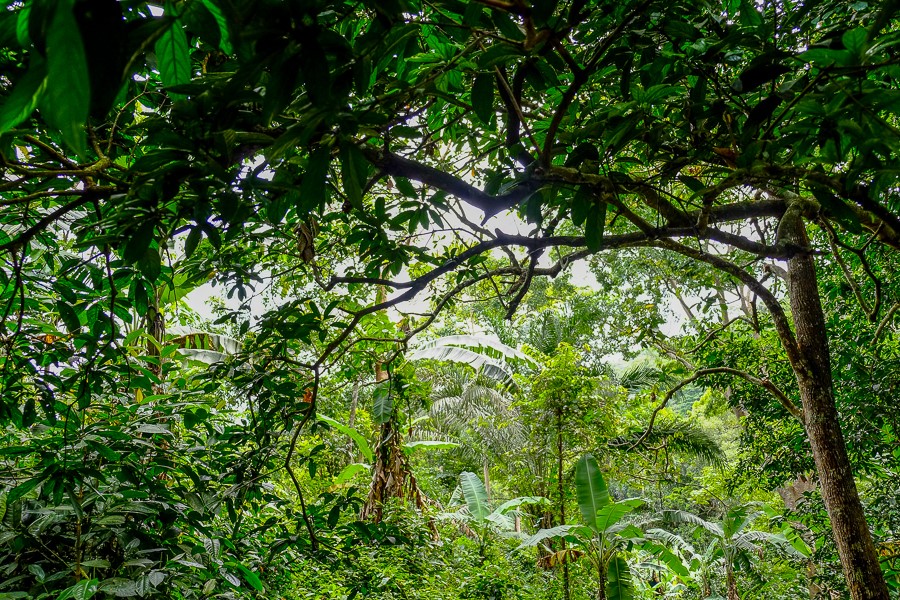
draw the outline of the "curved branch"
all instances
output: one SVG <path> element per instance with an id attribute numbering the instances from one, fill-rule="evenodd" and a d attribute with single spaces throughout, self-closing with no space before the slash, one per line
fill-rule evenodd
<path id="1" fill-rule="evenodd" d="M 310 538 L 311 547 L 314 552 L 318 550 L 318 539 L 315 533 L 312 520 L 308 513 L 307 508 L 301 486 L 298 479 L 291 466 L 292 457 L 296 449 L 296 445 L 300 434 L 303 428 L 316 413 L 316 402 L 318 393 L 319 381 L 319 369 L 313 369 L 314 375 L 313 385 L 311 392 L 309 405 L 303 418 L 294 430 L 285 459 L 284 466 L 291 479 L 299 498 L 303 520 Z"/>
<path id="2" fill-rule="evenodd" d="M 714 367 L 699 370 L 689 377 L 683 380 L 671 388 L 653 411 L 647 428 L 644 432 L 627 450 L 633 450 L 642 444 L 652 432 L 657 417 L 676 393 L 688 385 L 708 375 L 721 374 L 729 374 L 743 379 L 755 385 L 762 387 L 771 393 L 788 412 L 803 423 L 803 413 L 801 409 L 776 385 L 768 379 L 760 379 L 738 369 L 727 367 Z"/>
<path id="3" fill-rule="evenodd" d="M 749 273 L 733 263 L 722 258 L 668 239 L 653 241 L 650 245 L 669 250 L 690 258 L 706 263 L 730 275 L 744 284 L 763 301 L 772 316 L 775 327 L 790 362 L 797 369 L 802 368 L 805 363 L 786 314 L 778 299 L 759 281 Z"/>

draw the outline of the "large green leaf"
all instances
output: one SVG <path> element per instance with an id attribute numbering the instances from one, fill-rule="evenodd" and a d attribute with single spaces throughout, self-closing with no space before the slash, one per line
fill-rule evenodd
<path id="1" fill-rule="evenodd" d="M 496 360 L 500 360 L 516 364 L 522 364 L 533 368 L 539 366 L 535 360 L 526 354 L 493 338 L 479 335 L 448 335 L 423 344 L 417 348 L 414 352 L 424 351 L 432 348 L 447 347 L 462 347 Z"/>
<path id="2" fill-rule="evenodd" d="M 374 461 L 374 454 L 369 444 L 363 435 L 355 429 L 348 426 L 344 425 L 332 418 L 321 414 L 317 415 L 318 420 L 327 424 L 336 430 L 350 437 L 356 444 L 360 452 L 370 463 Z"/>
<path id="3" fill-rule="evenodd" d="M 514 498 L 503 503 L 494 510 L 494 513 L 504 514 L 523 505 L 544 504 L 549 502 L 546 498 L 538 496 L 528 496 L 524 497 L 520 497 Z"/>
<path id="4" fill-rule="evenodd" d="M 363 192 L 367 182 L 368 168 L 369 164 L 358 147 L 352 143 L 346 143 L 341 146 L 340 153 L 341 173 L 344 192 L 348 201 L 352 207 L 358 210 L 362 210 L 362 204 Z"/>
<path id="5" fill-rule="evenodd" d="M 5 133 L 29 117 L 38 105 L 45 91 L 47 83 L 47 63 L 38 56 L 34 56 L 29 68 L 25 75 L 16 85 L 0 109 L 0 134 Z"/>
<path id="6" fill-rule="evenodd" d="M 258 575 L 240 563 L 231 561 L 226 563 L 226 565 L 236 568 L 243 576 L 245 581 L 254 589 L 258 591 L 263 591 L 263 585 Z"/>
<path id="7" fill-rule="evenodd" d="M 493 115 L 494 77 L 493 73 L 483 73 L 476 77 L 473 84 L 471 94 L 471 100 L 475 113 L 480 121 L 485 124 L 489 124 Z"/>
<path id="8" fill-rule="evenodd" d="M 674 510 L 664 510 L 663 515 L 664 521 L 672 523 L 685 523 L 694 525 L 702 528 L 717 537 L 723 538 L 725 534 L 723 528 L 718 524 L 707 521 L 698 516 L 686 511 Z"/>
<path id="9" fill-rule="evenodd" d="M 460 475 L 460 487 L 468 509 L 469 513 L 476 522 L 483 522 L 490 513 L 486 490 L 480 478 L 472 472 L 462 472 Z"/>
<path id="10" fill-rule="evenodd" d="M 573 534 L 576 534 L 582 527 L 575 525 L 561 525 L 552 528 L 542 529 L 537 532 L 523 541 L 518 548 L 533 547 L 549 539 L 566 538 Z"/>
<path id="11" fill-rule="evenodd" d="M 536 361 L 524 353 L 491 338 L 473 335 L 452 335 L 442 337 L 419 346 L 408 354 L 408 360 L 418 360 L 427 359 L 465 364 L 479 371 L 488 378 L 508 387 L 514 387 L 515 383 L 512 376 L 512 365 L 520 364 L 532 368 L 538 366 Z"/>
<path id="12" fill-rule="evenodd" d="M 378 383 L 375 387 L 373 393 L 373 418 L 376 424 L 381 424 L 388 422 L 391 418 L 393 411 L 393 402 L 389 380 Z"/>
<path id="13" fill-rule="evenodd" d="M 72 0 L 59 2 L 47 33 L 46 47 L 47 57 L 47 90 L 41 100 L 41 114 L 46 121 L 62 133 L 62 138 L 71 149 L 79 153 L 86 152 L 86 137 L 84 127 L 90 110 L 90 82 L 86 56 L 80 32 L 72 10 Z"/>
<path id="14" fill-rule="evenodd" d="M 95 595 L 98 590 L 98 579 L 84 579 L 61 592 L 56 600 L 87 600 Z"/>
<path id="15" fill-rule="evenodd" d="M 353 477 L 359 473 L 367 471 L 371 468 L 370 465 L 361 463 L 351 463 L 342 469 L 340 473 L 335 478 L 335 484 L 340 485 L 350 481 Z"/>
<path id="16" fill-rule="evenodd" d="M 606 589 L 607 600 L 634 600 L 635 596 L 635 591 L 627 561 L 620 556 L 616 556 L 608 563 Z"/>
<path id="17" fill-rule="evenodd" d="M 686 579 L 690 576 L 690 572 L 681 559 L 668 548 L 662 544 L 648 541 L 642 547 L 642 549 L 654 555 L 656 559 L 662 561 L 668 569 L 680 577 Z"/>
<path id="18" fill-rule="evenodd" d="M 418 449 L 433 449 L 438 450 L 454 448 L 459 446 L 459 444 L 455 442 L 436 440 L 419 440 L 415 441 L 407 442 L 403 444 L 403 451 L 408 454 L 410 454 Z"/>
<path id="19" fill-rule="evenodd" d="M 600 531 L 597 518 L 599 511 L 610 503 L 608 488 L 603 478 L 596 460 L 591 454 L 585 454 L 576 465 L 575 473 L 576 493 L 580 510 L 585 524 L 595 531 Z"/>
<path id="20" fill-rule="evenodd" d="M 171 24 L 160 37 L 155 44 L 155 49 L 160 76 L 164 86 L 171 87 L 188 83 L 191 78 L 191 69 L 189 49 L 187 37 L 180 21 L 174 19 Z"/>
<path id="21" fill-rule="evenodd" d="M 227 19 L 219 7 L 211 0 L 201 0 L 202 4 L 214 18 L 218 26 L 220 34 L 219 46 L 222 51 L 227 54 L 232 54 L 232 46 L 230 41 L 230 37 Z"/>
<path id="22" fill-rule="evenodd" d="M 596 520 L 598 531 L 602 532 L 607 531 L 618 523 L 624 517 L 643 505 L 644 501 L 640 499 L 627 499 L 619 502 L 610 503 L 600 508 L 597 513 Z"/>

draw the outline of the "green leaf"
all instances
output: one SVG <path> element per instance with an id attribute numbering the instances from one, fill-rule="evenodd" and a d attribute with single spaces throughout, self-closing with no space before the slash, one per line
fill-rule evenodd
<path id="1" fill-rule="evenodd" d="M 98 590 L 98 579 L 84 579 L 60 593 L 56 600 L 86 600 L 94 596 Z"/>
<path id="2" fill-rule="evenodd" d="M 819 48 L 814 48 L 801 53 L 798 57 L 805 61 L 821 66 L 829 66 L 833 65 L 846 66 L 852 62 L 852 55 L 846 50 L 842 50 Z"/>
<path id="3" fill-rule="evenodd" d="M 478 118 L 486 125 L 490 124 L 491 120 L 494 115 L 493 107 L 494 89 L 494 76 L 490 73 L 482 73 L 477 76 L 474 81 L 471 93 L 471 99 L 474 111 Z"/>
<path id="4" fill-rule="evenodd" d="M 16 38 L 22 48 L 28 48 L 32 42 L 29 33 L 29 19 L 31 11 L 31 7 L 29 4 L 25 4 L 17 13 L 16 32 Z"/>
<path id="5" fill-rule="evenodd" d="M 263 585 L 258 575 L 240 563 L 235 562 L 231 562 L 227 565 L 235 567 L 239 570 L 248 584 L 254 589 L 258 591 L 263 591 Z"/>
<path id="6" fill-rule="evenodd" d="M 573 223 L 576 227 L 580 227 L 586 221 L 589 210 L 592 204 L 592 196 L 587 186 L 580 186 L 577 191 L 572 201 L 571 214 L 571 218 Z"/>
<path id="7" fill-rule="evenodd" d="M 494 510 L 494 514 L 503 514 L 522 505 L 547 504 L 550 502 L 546 498 L 538 496 L 528 496 L 524 497 L 520 497 L 514 498 L 503 503 Z"/>
<path id="8" fill-rule="evenodd" d="M 37 487 L 45 478 L 44 476 L 37 476 L 22 483 L 9 491 L 5 501 L 9 505 L 13 504 L 25 496 Z"/>
<path id="9" fill-rule="evenodd" d="M 81 329 L 81 324 L 77 313 L 73 307 L 69 303 L 60 300 L 56 304 L 56 309 L 67 329 L 69 333 L 75 333 Z"/>
<path id="10" fill-rule="evenodd" d="M 125 245 L 123 252 L 123 256 L 124 260 L 130 263 L 134 263 L 143 258 L 150 247 L 155 230 L 155 222 L 146 218 L 134 229 Z"/>
<path id="11" fill-rule="evenodd" d="M 40 565 L 36 564 L 28 564 L 28 571 L 35 575 L 36 580 L 40 583 L 42 583 L 46 577 L 46 573 Z"/>
<path id="12" fill-rule="evenodd" d="M 367 471 L 371 468 L 370 465 L 359 463 L 351 463 L 342 469 L 340 473 L 335 478 L 335 484 L 340 485 L 352 479 L 357 474 L 361 472 Z"/>
<path id="13" fill-rule="evenodd" d="M 130 579 L 119 577 L 103 580 L 99 585 L 99 591 L 118 597 L 133 597 L 139 595 L 138 585 L 136 581 Z"/>
<path id="14" fill-rule="evenodd" d="M 300 205 L 297 212 L 304 215 L 317 207 L 323 206 L 327 200 L 326 188 L 328 169 L 331 159 L 331 149 L 323 146 L 313 151 L 310 155 L 307 163 L 306 170 L 302 178 L 300 188 Z"/>
<path id="15" fill-rule="evenodd" d="M 406 454 L 410 454 L 420 448 L 441 450 L 442 449 L 448 449 L 458 447 L 459 443 L 437 440 L 422 440 L 418 441 L 413 441 L 405 443 L 402 445 L 403 450 Z"/>
<path id="16" fill-rule="evenodd" d="M 585 237 L 587 248 L 592 251 L 596 252 L 602 248 L 605 225 L 607 207 L 606 203 L 601 201 L 590 204 L 588 208 L 587 217 L 585 223 Z"/>
<path id="17" fill-rule="evenodd" d="M 544 193 L 540 190 L 538 190 L 529 196 L 529 197 L 525 204 L 525 212 L 527 222 L 536 224 L 539 227 L 542 223 L 543 216 L 542 213 L 542 208 L 545 202 Z"/>
<path id="18" fill-rule="evenodd" d="M 469 513 L 474 520 L 479 523 L 483 522 L 491 512 L 488 503 L 486 490 L 480 478 L 472 472 L 465 471 L 460 474 L 460 485 Z"/>
<path id="19" fill-rule="evenodd" d="M 0 134 L 5 133 L 29 117 L 37 107 L 46 89 L 47 83 L 47 64 L 38 56 L 34 56 L 27 72 L 13 89 L 0 110 Z"/>
<path id="20" fill-rule="evenodd" d="M 867 47 L 867 30 L 863 27 L 858 27 L 848 31 L 843 34 L 842 39 L 845 48 L 853 55 L 858 58 L 862 57 Z"/>
<path id="21" fill-rule="evenodd" d="M 763 17 L 756 8 L 752 0 L 740 0 L 740 23 L 746 27 L 758 28 L 764 23 Z"/>
<path id="22" fill-rule="evenodd" d="M 122 459 L 120 454 L 112 449 L 108 446 L 100 442 L 92 440 L 88 440 L 86 444 L 96 451 L 110 462 L 116 462 Z"/>
<path id="23" fill-rule="evenodd" d="M 607 486 L 603 478 L 596 460 L 591 454 L 585 454 L 576 464 L 575 474 L 576 492 L 579 507 L 585 524 L 594 530 L 598 531 L 598 512 L 610 503 L 610 499 Z"/>
<path id="24" fill-rule="evenodd" d="M 612 502 L 603 507 L 598 511 L 596 519 L 598 530 L 602 532 L 608 530 L 619 522 L 622 518 L 645 504 L 641 499 L 627 499 L 619 502 Z"/>
<path id="25" fill-rule="evenodd" d="M 415 188 L 410 181 L 410 180 L 404 177 L 395 177 L 393 178 L 398 190 L 405 196 L 411 198 L 418 198 L 419 195 Z"/>
<path id="26" fill-rule="evenodd" d="M 320 414 L 316 416 L 318 420 L 327 424 L 336 430 L 350 437 L 356 444 L 361 454 L 370 462 L 374 462 L 374 455 L 372 450 L 365 437 L 355 429 L 348 426 L 344 425 L 332 418 L 324 415 Z"/>
<path id="27" fill-rule="evenodd" d="M 221 10 L 212 0 L 201 0 L 203 5 L 214 18 L 219 28 L 220 35 L 219 46 L 222 51 L 226 54 L 231 54 L 233 50 L 230 39 L 228 27 L 228 22 Z"/>
<path id="28" fill-rule="evenodd" d="M 607 600 L 634 600 L 635 596 L 635 592 L 629 567 L 625 559 L 616 555 L 608 564 L 606 590 Z"/>
<path id="29" fill-rule="evenodd" d="M 668 569 L 680 577 L 686 579 L 690 576 L 690 572 L 685 566 L 681 559 L 670 550 L 663 545 L 653 542 L 648 542 L 642 545 L 642 549 L 654 555 L 657 559 L 662 561 Z"/>
<path id="30" fill-rule="evenodd" d="M 161 256 L 159 250 L 154 247 L 150 247 L 145 252 L 143 256 L 137 261 L 137 267 L 145 278 L 151 282 L 155 282 L 159 276 L 161 269 Z"/>
<path id="31" fill-rule="evenodd" d="M 341 164 L 341 172 L 343 183 L 343 188 L 349 202 L 356 210 L 362 210 L 362 202 L 363 190 L 366 183 L 368 168 L 368 163 L 359 148 L 354 143 L 346 143 L 341 146 L 340 158 Z"/>
<path id="32" fill-rule="evenodd" d="M 493 43 L 478 59 L 478 67 L 485 69 L 512 60 L 516 60 L 522 57 L 522 51 L 519 47 L 502 43 Z"/>
<path id="33" fill-rule="evenodd" d="M 80 154 L 86 152 L 86 137 L 84 127 L 88 117 L 90 106 L 90 84 L 88 68 L 83 42 L 73 13 L 71 1 L 63 1 L 57 6 L 47 34 L 46 46 L 47 60 L 47 90 L 41 100 L 41 114 L 48 123 L 62 133 L 63 140 L 71 149 Z"/>
<path id="34" fill-rule="evenodd" d="M 186 258 L 190 258 L 194 252 L 202 238 L 202 229 L 198 226 L 190 229 L 186 238 L 184 250 Z"/>
<path id="35" fill-rule="evenodd" d="M 376 424 L 384 424 L 390 420 L 393 412 L 393 404 L 389 381 L 381 381 L 375 387 L 373 393 L 373 418 Z"/>
<path id="36" fill-rule="evenodd" d="M 561 525 L 552 528 L 542 529 L 523 541 L 517 549 L 535 546 L 548 539 L 565 538 L 571 534 L 576 533 L 579 527 L 574 525 Z"/>
<path id="37" fill-rule="evenodd" d="M 164 86 L 169 87 L 190 83 L 191 78 L 191 69 L 188 42 L 186 34 L 179 20 L 173 20 L 171 24 L 157 41 L 155 45 L 155 49 L 160 76 Z"/>

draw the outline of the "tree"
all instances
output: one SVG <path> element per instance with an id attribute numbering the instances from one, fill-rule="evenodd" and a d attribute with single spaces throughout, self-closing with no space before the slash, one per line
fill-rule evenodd
<path id="1" fill-rule="evenodd" d="M 39 0 L 26 6 L 11 2 L 0 18 L 0 60 L 8 77 L 0 110 L 3 201 L 3 414 L 30 421 L 37 387 L 49 398 L 78 385 L 87 396 L 99 393 L 100 349 L 117 340 L 116 311 L 148 315 L 158 288 L 174 272 L 200 282 L 213 275 L 242 300 L 272 272 L 288 269 L 338 295 L 321 303 L 307 295 L 284 302 L 275 315 L 253 326 L 270 369 L 292 369 L 311 384 L 310 415 L 315 411 L 318 377 L 365 337 L 355 332 L 367 315 L 400 305 L 428 288 L 435 300 L 424 322 L 396 338 L 403 342 L 423 328 L 461 291 L 486 281 L 513 314 L 536 276 L 553 275 L 581 257 L 635 247 L 659 248 L 703 264 L 744 285 L 764 304 L 792 369 L 799 406 L 764 378 L 754 378 L 803 421 L 853 599 L 887 599 L 835 407 L 828 334 L 822 311 L 811 228 L 823 226 L 845 241 L 861 230 L 892 252 L 900 247 L 900 218 L 893 208 L 898 143 L 893 48 L 897 4 L 774 1 L 763 3 L 636 0 L 598 5 L 582 2 L 364 0 L 258 4 L 249 0 L 168 3 L 163 11 L 143 2 Z M 47 307 L 75 337 L 92 326 L 87 345 L 77 345 L 79 377 L 48 384 L 38 366 L 46 349 L 30 316 L 46 288 L 60 297 Z M 79 257 L 103 254 L 122 272 L 109 271 L 109 284 L 66 294 L 58 283 L 71 266 L 60 253 L 64 248 Z M 525 236 L 479 225 L 471 207 L 489 217 L 513 209 L 533 227 Z M 765 284 L 764 259 L 788 260 L 788 306 Z M 396 292 L 380 300 L 365 284 Z M 496 249 L 506 252 L 500 263 L 487 255 Z M 92 310 L 106 317 L 84 324 Z M 440 244 L 434 230 L 449 230 Z M 778 227 L 753 228 L 762 220 Z"/>
<path id="2" fill-rule="evenodd" d="M 713 523 L 693 514 L 683 511 L 664 511 L 663 520 L 672 523 L 686 523 L 702 529 L 712 536 L 715 549 L 713 557 L 721 557 L 724 563 L 726 592 L 728 600 L 740 600 L 741 596 L 738 592 L 735 570 L 741 564 L 749 565 L 754 554 L 760 554 L 760 544 L 770 544 L 790 555 L 801 559 L 806 557 L 792 547 L 783 536 L 763 531 L 749 529 L 749 526 L 763 514 L 746 506 L 730 507 L 723 517 L 721 523 Z M 661 530 L 652 530 L 647 533 L 677 544 L 693 553 L 693 549 L 687 545 L 680 543 L 678 538 Z M 701 556 L 707 562 L 708 551 Z"/>

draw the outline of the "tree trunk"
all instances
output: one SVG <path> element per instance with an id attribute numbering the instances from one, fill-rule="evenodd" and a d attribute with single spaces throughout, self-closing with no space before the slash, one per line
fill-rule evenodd
<path id="1" fill-rule="evenodd" d="M 487 498 L 489 506 L 493 501 L 491 489 L 490 467 L 486 451 L 485 449 L 483 459 L 483 472 L 484 484 Z"/>
<path id="2" fill-rule="evenodd" d="M 606 568 L 605 564 L 601 564 L 598 568 L 598 588 L 596 596 L 596 600 L 606 600 L 607 596 L 606 591 L 606 583 L 607 577 Z M 601 561 L 603 560 L 601 556 Z"/>
<path id="3" fill-rule="evenodd" d="M 737 588 L 736 579 L 734 573 L 733 567 L 726 557 L 726 574 L 727 600 L 740 600 Z"/>
<path id="4" fill-rule="evenodd" d="M 558 455 L 557 474 L 557 482 L 559 502 L 559 521 L 560 525 L 566 524 L 565 507 L 564 480 L 564 442 L 562 432 L 562 408 L 557 408 L 557 451 Z M 563 566 L 564 600 L 570 600 L 571 596 L 571 590 L 569 566 L 564 553 Z M 565 539 L 561 539 L 561 550 L 565 552 L 567 545 Z"/>
<path id="5" fill-rule="evenodd" d="M 802 403 L 805 429 L 810 442 L 825 505 L 829 515 L 847 585 L 853 600 L 889 600 L 889 595 L 857 491 L 836 409 L 824 316 L 818 291 L 815 265 L 811 254 L 796 255 L 788 264 L 790 301 L 801 364 L 794 366 Z M 809 244 L 803 219 L 789 209 L 782 221 L 781 231 L 786 241 L 805 247 Z"/>

